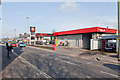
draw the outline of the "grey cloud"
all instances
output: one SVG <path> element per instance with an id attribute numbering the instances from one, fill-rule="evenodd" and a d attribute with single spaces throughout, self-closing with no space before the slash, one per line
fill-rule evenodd
<path id="1" fill-rule="evenodd" d="M 79 4 L 75 2 L 65 2 L 65 3 L 61 5 L 60 10 L 63 11 L 67 11 L 77 9 L 77 8 Z"/>

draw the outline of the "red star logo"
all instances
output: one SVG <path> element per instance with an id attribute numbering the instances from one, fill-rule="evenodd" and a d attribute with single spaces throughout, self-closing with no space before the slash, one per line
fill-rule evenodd
<path id="1" fill-rule="evenodd" d="M 31 31 L 35 31 L 35 29 L 33 28 L 31 28 Z"/>

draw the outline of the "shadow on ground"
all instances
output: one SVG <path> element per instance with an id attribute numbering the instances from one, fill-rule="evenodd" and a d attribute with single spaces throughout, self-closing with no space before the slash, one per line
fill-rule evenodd
<path id="1" fill-rule="evenodd" d="M 115 71 L 119 72 L 120 70 L 120 65 L 118 64 L 119 65 L 113 64 L 103 64 L 103 66 L 104 66 Z"/>
<path id="2" fill-rule="evenodd" d="M 18 57 L 19 56 L 17 56 L 11 52 L 10 53 L 10 58 L 7 58 L 7 55 L 6 46 L 1 46 L 0 47 L 2 47 L 2 71 L 12 62 Z M 22 49 L 23 48 L 15 47 L 14 48 L 14 52 L 18 54 L 19 55 L 23 52 Z"/>
<path id="3" fill-rule="evenodd" d="M 99 54 L 103 55 L 103 53 L 101 52 L 97 52 L 93 51 L 91 52 L 87 51 L 83 53 L 78 54 L 81 55 L 79 56 L 83 55 L 87 56 Z"/>
<path id="4" fill-rule="evenodd" d="M 118 58 L 117 54 L 115 55 L 109 55 L 109 56 L 114 58 Z"/>

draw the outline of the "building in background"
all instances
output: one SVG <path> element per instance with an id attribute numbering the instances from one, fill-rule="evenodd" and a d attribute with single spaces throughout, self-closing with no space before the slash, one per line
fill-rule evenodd
<path id="1" fill-rule="evenodd" d="M 20 41 L 22 41 L 26 43 L 28 42 L 28 37 L 29 39 L 30 35 L 26 33 L 22 34 L 19 34 L 19 36 L 17 40 Z"/>
<path id="2" fill-rule="evenodd" d="M 26 38 L 31 36 L 30 35 L 26 33 L 22 34 L 19 34 L 19 39 L 28 39 Z"/>
<path id="3" fill-rule="evenodd" d="M 35 34 L 36 36 L 35 42 L 36 41 L 48 40 L 48 41 L 52 40 L 52 36 L 54 35 L 47 33 L 37 33 Z"/>

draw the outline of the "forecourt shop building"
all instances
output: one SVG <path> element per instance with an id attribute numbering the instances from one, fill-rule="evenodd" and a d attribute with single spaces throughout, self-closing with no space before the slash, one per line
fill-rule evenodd
<path id="1" fill-rule="evenodd" d="M 100 27 L 93 27 L 89 28 L 86 28 L 74 30 L 64 31 L 58 32 L 54 32 L 53 35 L 55 37 L 58 39 L 58 45 L 60 42 L 64 42 L 63 43 L 67 41 L 68 41 L 69 45 L 67 46 L 71 47 L 75 47 L 84 48 L 90 49 L 94 48 L 97 49 L 101 49 L 101 44 L 100 40 L 102 36 L 115 35 L 117 33 L 117 29 L 106 28 Z"/>

